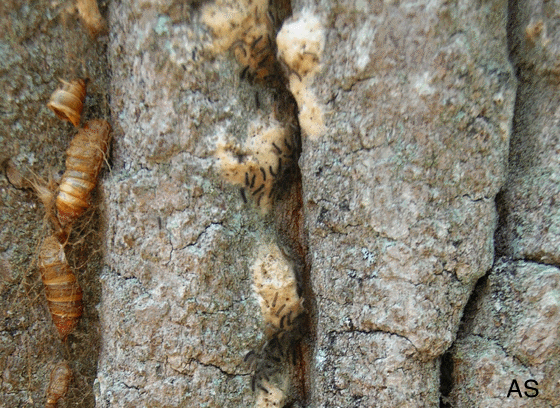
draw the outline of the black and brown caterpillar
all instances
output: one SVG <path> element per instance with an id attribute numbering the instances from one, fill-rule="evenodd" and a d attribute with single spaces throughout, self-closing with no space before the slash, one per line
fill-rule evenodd
<path id="1" fill-rule="evenodd" d="M 58 401 L 66 395 L 72 376 L 72 372 L 69 365 L 66 361 L 62 361 L 55 366 L 51 372 L 50 380 L 47 392 L 47 400 L 45 408 L 56 408 L 58 405 Z"/>
<path id="2" fill-rule="evenodd" d="M 56 199 L 56 204 L 58 219 L 63 226 L 69 225 L 81 215 L 90 205 L 90 194 L 97 182 L 98 176 L 104 161 L 109 142 L 109 135 L 111 128 L 108 122 L 100 119 L 88 121 L 72 140 L 67 150 L 66 169 L 61 181 Z"/>
<path id="3" fill-rule="evenodd" d="M 75 127 L 79 127 L 81 115 L 83 109 L 83 105 L 86 95 L 86 81 L 79 78 L 68 82 L 61 79 L 62 87 L 54 91 L 47 105 L 60 119 L 70 121 Z"/>
<path id="4" fill-rule="evenodd" d="M 55 236 L 50 236 L 44 240 L 39 253 L 39 266 L 45 290 L 46 298 L 53 322 L 57 329 L 60 336 L 63 340 L 72 332 L 78 322 L 83 310 L 82 297 L 82 291 L 77 281 L 74 273 L 68 264 L 66 258 L 63 245 L 59 243 Z"/>

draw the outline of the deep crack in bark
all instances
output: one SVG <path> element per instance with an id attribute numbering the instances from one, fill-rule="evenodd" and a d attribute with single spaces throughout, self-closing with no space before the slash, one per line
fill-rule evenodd
<path id="1" fill-rule="evenodd" d="M 477 308 L 483 289 L 487 284 L 488 278 L 499 258 L 505 256 L 510 252 L 509 247 L 512 241 L 507 235 L 506 227 L 509 213 L 504 192 L 508 181 L 514 169 L 510 167 L 502 190 L 494 198 L 498 219 L 494 235 L 494 262 L 491 268 L 477 281 L 465 306 L 455 341 L 441 357 L 440 362 L 440 408 L 451 408 L 448 398 L 454 386 L 453 375 L 454 366 L 453 359 L 453 349 L 455 342 L 470 334 L 471 321 L 476 317 Z M 522 32 L 518 14 L 518 0 L 508 0 L 506 32 L 509 59 L 518 81 L 520 77 L 519 73 L 522 68 L 518 63 L 515 55 L 519 37 Z M 518 114 L 520 98 L 520 87 L 518 85 L 511 127 L 510 146 L 514 143 L 516 132 L 516 118 Z M 513 165 L 511 146 L 508 165 Z"/>

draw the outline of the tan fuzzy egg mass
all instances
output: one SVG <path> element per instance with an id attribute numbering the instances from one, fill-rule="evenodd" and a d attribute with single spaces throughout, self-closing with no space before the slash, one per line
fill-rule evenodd
<path id="1" fill-rule="evenodd" d="M 304 311 L 303 304 L 303 300 L 298 294 L 296 277 L 294 271 L 293 266 L 282 253 L 276 244 L 269 244 L 261 247 L 259 251 L 259 255 L 253 266 L 253 288 L 258 299 L 264 321 L 277 330 L 288 330 L 292 329 L 294 320 Z"/>
<path id="2" fill-rule="evenodd" d="M 317 101 L 316 97 L 313 93 L 307 86 L 305 82 L 300 80 L 297 76 L 290 76 L 290 90 L 294 96 L 298 105 L 299 110 L 298 117 L 303 134 L 313 139 L 316 139 L 324 134 L 326 130 L 323 117 L 323 110 Z"/>
<path id="3" fill-rule="evenodd" d="M 233 184 L 242 186 L 243 196 L 253 198 L 260 207 L 267 210 L 271 207 L 274 184 L 281 172 L 283 166 L 293 165 L 292 158 L 291 143 L 287 140 L 290 136 L 289 128 L 272 119 L 266 118 L 253 121 L 249 126 L 247 138 L 242 148 L 231 143 L 219 143 L 216 150 L 215 156 L 218 160 L 221 173 L 226 180 Z"/>
<path id="4" fill-rule="evenodd" d="M 319 63 L 324 47 L 324 30 L 318 18 L 310 12 L 303 12 L 299 18 L 291 22 L 284 24 L 277 36 L 278 57 L 289 67 L 290 71 L 298 75 L 301 81 L 305 77 L 314 74 L 319 68 Z"/>
<path id="5" fill-rule="evenodd" d="M 309 88 L 313 78 L 320 69 L 320 62 L 325 46 L 325 35 L 324 30 L 318 18 L 308 10 L 291 22 L 284 24 L 277 36 L 277 45 L 279 58 L 287 68 L 289 77 L 289 88 L 296 100 L 299 110 L 299 121 L 303 134 L 315 139 L 325 133 L 325 127 L 323 117 L 323 110 L 317 101 L 315 96 Z"/>

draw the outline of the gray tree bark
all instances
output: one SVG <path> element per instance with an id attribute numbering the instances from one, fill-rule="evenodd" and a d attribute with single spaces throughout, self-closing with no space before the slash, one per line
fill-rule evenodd
<path id="1" fill-rule="evenodd" d="M 225 140 L 242 146 L 250 129 L 278 110 L 277 90 L 242 79 L 232 41 L 204 23 L 213 9 L 230 16 L 248 12 L 246 2 L 214 1 L 100 1 L 108 32 L 91 38 L 70 2 L 35 1 L 3 3 L 0 48 L 2 141 L 0 284 L 0 391 L 7 406 L 43 406 L 51 368 L 63 358 L 69 361 L 75 375 L 68 394 L 58 406 L 103 407 L 254 406 L 250 367 L 242 360 L 247 352 L 263 346 L 267 329 L 252 287 L 252 268 L 262 245 L 277 241 L 285 247 L 307 248 L 300 283 L 307 313 L 287 401 L 299 407 L 377 407 L 560 406 L 560 346 L 559 163 L 560 5 L 559 1 L 424 2 L 275 1 L 274 15 L 297 27 L 313 27 L 301 38 L 319 59 L 317 69 L 305 76 L 290 64 L 283 86 L 292 91 L 298 104 L 302 138 L 300 165 L 304 236 L 289 235 L 283 207 L 274 205 L 267 215 L 249 196 L 248 204 L 222 174 L 215 150 Z M 70 236 L 67 253 L 84 291 L 85 312 L 75 332 L 62 344 L 52 326 L 35 262 L 38 244 L 51 230 L 42 205 L 24 178 L 54 178 L 64 167 L 64 152 L 75 130 L 55 118 L 45 105 L 59 79 L 90 75 L 84 118 L 104 117 L 112 124 L 112 151 L 90 209 Z M 324 40 L 322 52 L 314 50 L 312 39 Z M 280 52 L 292 49 L 296 43 L 279 43 Z M 510 392 L 515 379 L 520 391 Z"/>

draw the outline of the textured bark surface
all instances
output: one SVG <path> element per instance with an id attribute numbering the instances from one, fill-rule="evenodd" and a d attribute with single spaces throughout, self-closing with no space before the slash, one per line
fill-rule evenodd
<path id="1" fill-rule="evenodd" d="M 451 360 L 453 387 L 447 400 L 450 406 L 478 406 L 482 407 L 499 406 L 518 407 L 530 405 L 540 407 L 550 407 L 557 406 L 560 396 L 557 383 L 560 378 L 558 329 L 560 321 L 560 273 L 556 267 L 521 261 L 498 262 L 488 277 L 481 281 L 477 288 L 476 295 L 467 310 L 467 319 L 457 341 L 449 353 Z M 527 386 L 537 388 L 538 391 L 526 388 L 526 380 L 535 380 Z M 511 385 L 515 378 L 518 386 Z"/>
<path id="2" fill-rule="evenodd" d="M 322 2 L 318 11 L 325 19 L 328 29 L 324 67 L 313 88 L 325 110 L 326 133 L 321 139 L 305 140 L 302 166 L 304 199 L 312 265 L 311 277 L 316 298 L 317 328 L 315 358 L 311 370 L 315 406 L 437 406 L 439 402 L 439 358 L 453 342 L 463 311 L 475 282 L 488 271 L 493 261 L 493 236 L 497 218 L 494 199 L 504 181 L 516 83 L 507 57 L 507 2 L 498 1 L 489 3 L 458 2 L 451 5 L 446 2 L 378 5 L 363 3 L 360 11 L 351 2 Z"/>
<path id="3" fill-rule="evenodd" d="M 219 135 L 245 136 L 248 118 L 257 116 L 253 89 L 237 82 L 236 67 L 226 54 L 213 61 L 205 50 L 212 38 L 202 27 L 199 8 L 194 5 L 179 5 L 172 2 L 144 3 L 112 2 L 110 8 L 111 39 L 108 53 L 113 74 L 111 108 L 115 112 L 114 163 L 111 176 L 104 183 L 107 222 L 106 239 L 107 266 L 102 275 L 101 327 L 104 334 L 96 391 L 97 406 L 221 406 L 226 402 L 232 406 L 250 406 L 252 398 L 248 385 L 248 370 L 242 362 L 245 353 L 256 346 L 260 335 L 258 303 L 251 295 L 251 275 L 249 268 L 256 254 L 256 243 L 266 237 L 258 212 L 245 209 L 238 192 L 220 179 L 213 155 Z"/>
<path id="4" fill-rule="evenodd" d="M 325 126 L 304 127 L 301 169 L 309 270 L 303 281 L 309 328 L 298 356 L 304 379 L 294 407 L 519 406 L 560 406 L 560 336 L 559 207 L 560 117 L 558 90 L 560 82 L 559 1 L 422 2 L 292 1 L 293 21 L 303 23 L 312 15 L 321 23 L 325 41 L 320 71 L 299 90 L 300 112 L 311 99 Z M 230 51 L 216 54 L 211 31 L 202 22 L 203 8 L 213 1 L 100 1 L 109 33 L 92 40 L 71 3 L 39 1 L 2 3 L 0 52 L 2 172 L 0 179 L 0 391 L 7 406 L 43 407 L 51 368 L 65 357 L 75 373 L 67 396 L 58 406 L 100 407 L 253 406 L 250 373 L 243 355 L 262 344 L 264 329 L 259 305 L 251 289 L 253 265 L 260 245 L 276 240 L 283 226 L 240 198 L 239 190 L 222 179 L 214 155 L 218 141 L 228 138 L 242 145 L 249 127 L 276 109 L 273 90 L 240 79 L 241 68 Z M 45 108 L 58 79 L 79 76 L 85 71 L 92 79 L 84 109 L 85 118 L 107 117 L 113 128 L 109 171 L 103 171 L 92 208 L 70 238 L 69 259 L 84 290 L 84 317 L 65 345 L 58 340 L 49 315 L 35 262 L 38 243 L 49 231 L 41 202 L 24 181 L 20 186 L 8 168 L 15 167 L 26 177 L 52 178 L 64 168 L 64 152 L 75 131 Z M 537 380 L 539 396 L 528 399 L 524 382 Z M 506 397 L 514 378 L 522 393 Z"/>
<path id="5" fill-rule="evenodd" d="M 442 372 L 446 382 L 449 406 L 501 406 L 516 407 L 520 406 L 553 407 L 560 403 L 560 335 L 559 330 L 560 310 L 559 213 L 560 209 L 558 168 L 560 157 L 560 100 L 558 94 L 560 79 L 560 29 L 558 13 L 560 2 L 512 2 L 509 19 L 509 45 L 519 81 L 509 156 L 509 173 L 507 181 L 497 200 L 499 223 L 496 233 L 496 255 L 503 258 L 497 261 L 489 275 L 478 284 L 469 306 L 465 312 L 465 323 L 459 333 L 458 340 L 445 358 L 446 366 Z"/>

